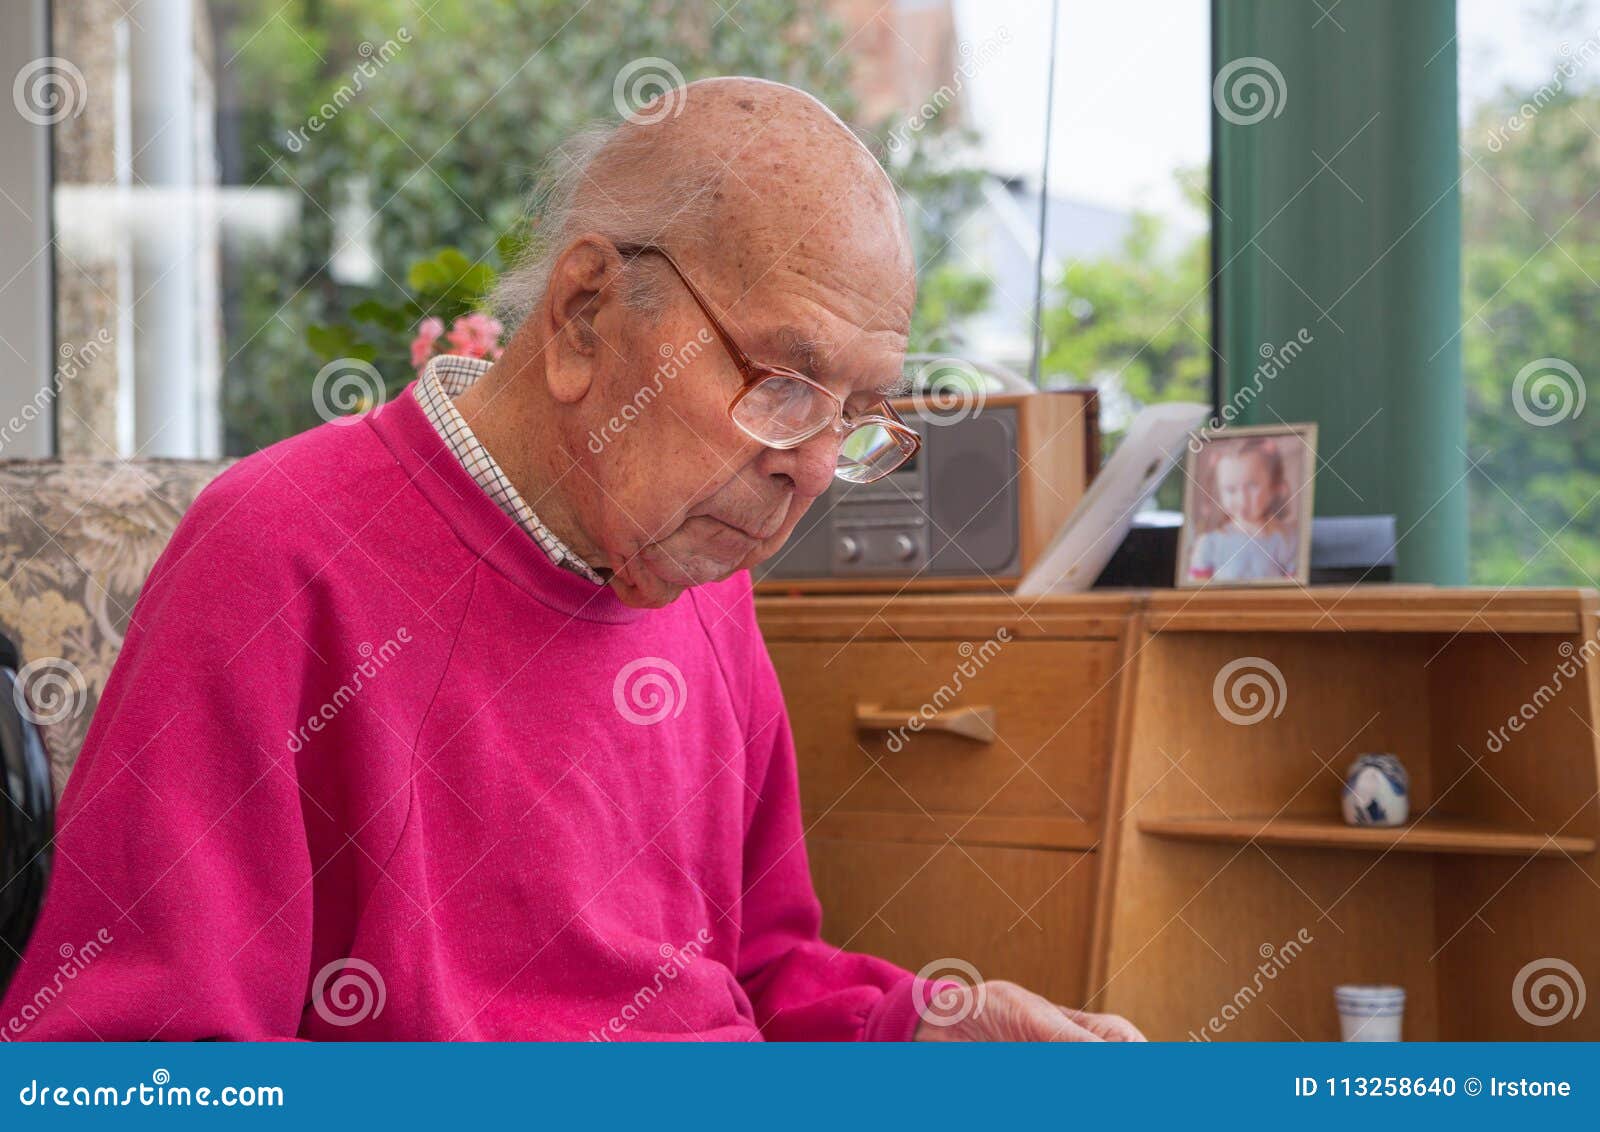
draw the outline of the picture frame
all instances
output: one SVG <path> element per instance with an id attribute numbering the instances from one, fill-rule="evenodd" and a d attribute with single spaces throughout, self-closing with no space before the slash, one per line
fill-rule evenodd
<path id="1" fill-rule="evenodd" d="M 1184 463 L 1183 519 L 1178 548 L 1175 583 L 1178 588 L 1305 586 L 1309 582 L 1317 435 L 1315 423 L 1286 424 L 1201 430 L 1192 436 Z"/>

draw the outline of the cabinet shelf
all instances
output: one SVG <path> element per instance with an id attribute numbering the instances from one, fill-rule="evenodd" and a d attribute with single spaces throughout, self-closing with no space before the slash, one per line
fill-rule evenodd
<path id="1" fill-rule="evenodd" d="M 1225 843 L 1255 843 L 1291 847 L 1379 852 L 1389 850 L 1407 852 L 1529 856 L 1586 855 L 1596 852 L 1596 840 L 1592 837 L 1561 834 L 1551 836 L 1502 828 L 1483 822 L 1451 818 L 1424 818 L 1400 827 L 1354 827 L 1336 819 L 1247 817 L 1236 819 L 1214 818 L 1143 818 L 1136 823 L 1141 834 L 1172 839 Z"/>

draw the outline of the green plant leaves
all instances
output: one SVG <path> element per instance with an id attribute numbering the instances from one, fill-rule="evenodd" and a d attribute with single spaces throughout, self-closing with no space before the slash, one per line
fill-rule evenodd
<path id="1" fill-rule="evenodd" d="M 354 358 L 370 363 L 377 359 L 378 349 L 369 343 L 363 342 L 349 326 L 336 324 L 313 324 L 306 329 L 306 342 L 323 362 L 344 358 Z"/>

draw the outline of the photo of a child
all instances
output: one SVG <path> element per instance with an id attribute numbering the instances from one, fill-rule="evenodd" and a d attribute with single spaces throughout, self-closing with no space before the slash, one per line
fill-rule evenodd
<path id="1" fill-rule="evenodd" d="M 1231 585 L 1286 585 L 1307 580 L 1315 443 L 1315 425 L 1296 425 L 1219 431 L 1200 435 L 1190 450 L 1185 488 L 1184 523 L 1177 582 L 1178 586 Z"/>

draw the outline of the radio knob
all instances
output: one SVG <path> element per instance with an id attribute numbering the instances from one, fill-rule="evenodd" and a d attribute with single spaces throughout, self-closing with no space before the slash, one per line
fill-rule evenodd
<path id="1" fill-rule="evenodd" d="M 846 534 L 839 539 L 838 547 L 841 559 L 847 562 L 851 562 L 859 560 L 861 556 L 861 546 L 857 539 Z"/>
<path id="2" fill-rule="evenodd" d="M 915 557 L 917 550 L 916 544 L 912 538 L 904 534 L 895 535 L 894 546 L 896 557 L 902 561 L 909 561 Z"/>

